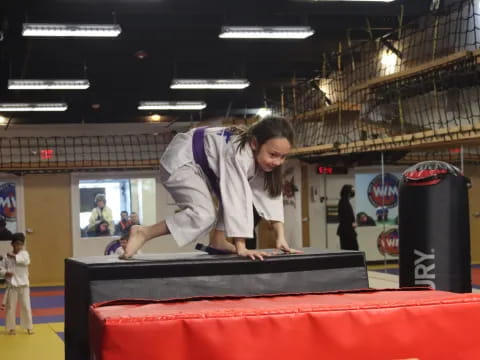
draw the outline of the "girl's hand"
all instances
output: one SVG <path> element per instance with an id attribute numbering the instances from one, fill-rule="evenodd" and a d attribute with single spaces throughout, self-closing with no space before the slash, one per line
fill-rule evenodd
<path id="1" fill-rule="evenodd" d="M 237 250 L 237 254 L 240 256 L 244 257 L 248 257 L 253 260 L 254 260 L 257 258 L 262 261 L 264 260 L 264 257 L 270 256 L 269 254 L 263 251 L 255 250 L 251 250 L 244 248 L 246 249 L 241 249 Z"/>
<path id="2" fill-rule="evenodd" d="M 303 253 L 303 251 L 298 250 L 290 248 L 288 244 L 284 238 L 278 238 L 276 242 L 276 248 L 280 251 L 276 253 L 278 253 L 282 252 L 283 253 L 292 254 Z"/>

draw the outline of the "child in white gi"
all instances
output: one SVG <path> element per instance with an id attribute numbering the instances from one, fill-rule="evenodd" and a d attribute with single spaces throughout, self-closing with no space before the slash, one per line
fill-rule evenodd
<path id="1" fill-rule="evenodd" d="M 287 252 L 297 252 L 290 248 L 285 239 L 283 223 L 282 175 L 281 166 L 289 153 L 294 139 L 293 129 L 288 121 L 282 118 L 270 117 L 256 122 L 245 130 L 230 128 L 197 128 L 185 133 L 177 134 L 167 148 L 161 159 L 160 176 L 163 184 L 181 210 L 160 223 L 149 226 L 132 226 L 130 236 L 124 258 L 130 258 L 147 240 L 170 233 L 180 247 L 207 235 L 215 225 L 216 232 L 209 243 L 211 247 L 246 257 L 263 259 L 267 255 L 264 251 L 246 249 L 246 238 L 253 238 L 253 205 L 257 210 L 260 216 L 271 223 L 276 233 L 276 246 L 279 250 Z M 220 204 L 218 215 L 211 194 L 211 190 L 217 197 Z M 224 237 L 232 238 L 234 244 L 227 242 Z"/>
<path id="2" fill-rule="evenodd" d="M 28 266 L 30 263 L 30 258 L 28 252 L 24 249 L 25 237 L 23 233 L 14 233 L 11 242 L 13 251 L 6 254 L 3 259 L 0 266 L 0 274 L 4 276 L 7 282 L 7 286 L 2 307 L 6 307 L 6 328 L 9 335 L 16 335 L 16 317 L 17 299 L 20 303 L 20 326 L 27 330 L 27 334 L 33 334 L 32 314 L 31 310 Z"/>

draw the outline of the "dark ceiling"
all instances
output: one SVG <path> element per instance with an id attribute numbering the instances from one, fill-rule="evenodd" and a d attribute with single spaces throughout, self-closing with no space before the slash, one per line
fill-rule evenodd
<path id="1" fill-rule="evenodd" d="M 201 112 L 166 114 L 178 121 L 205 119 L 226 115 L 229 108 L 232 115 L 245 113 L 245 109 L 262 107 L 264 97 L 278 97 L 279 85 L 290 83 L 293 76 L 298 79 L 311 77 L 320 72 L 323 53 L 330 54 L 337 49 L 339 40 L 345 41 L 347 29 L 351 29 L 352 41 L 367 40 L 366 23 L 367 16 L 376 37 L 397 26 L 401 3 L 405 5 L 405 22 L 428 11 L 431 0 L 399 0 L 389 3 L 373 2 L 257 0 L 230 1 L 224 0 L 43 0 L 39 1 L 3 0 L 0 5 L 2 40 L 0 44 L 0 102 L 39 102 L 66 101 L 70 108 L 64 113 L 14 113 L 11 123 L 62 123 L 125 122 L 146 121 L 146 113 L 136 109 L 139 100 L 202 100 L 207 102 L 207 108 Z M 43 23 L 117 23 L 123 28 L 120 37 L 112 39 L 74 38 L 25 38 L 21 36 L 22 22 Z M 310 25 L 316 33 L 306 40 L 229 40 L 217 38 L 222 25 Z M 8 78 L 42 79 L 85 78 L 90 79 L 90 89 L 81 91 L 33 91 L 7 90 Z M 252 85 L 243 91 L 170 90 L 169 86 L 173 77 L 184 78 L 247 78 Z M 136 58 L 135 53 L 142 50 L 148 55 L 142 59 Z M 99 109 L 93 109 L 91 104 L 100 104 Z"/>

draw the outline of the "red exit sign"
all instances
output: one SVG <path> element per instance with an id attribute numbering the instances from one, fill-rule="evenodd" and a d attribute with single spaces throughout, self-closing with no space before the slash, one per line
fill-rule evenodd
<path id="1" fill-rule="evenodd" d="M 317 165 L 317 172 L 318 174 L 327 175 L 341 175 L 348 174 L 348 168 L 343 166 L 329 166 Z"/>
<path id="2" fill-rule="evenodd" d="M 333 174 L 334 169 L 332 168 L 334 167 L 318 166 L 317 169 L 318 174 Z"/>
<path id="3" fill-rule="evenodd" d="M 40 151 L 40 157 L 43 161 L 44 160 L 52 159 L 54 155 L 54 153 L 53 149 L 43 149 L 41 150 Z"/>

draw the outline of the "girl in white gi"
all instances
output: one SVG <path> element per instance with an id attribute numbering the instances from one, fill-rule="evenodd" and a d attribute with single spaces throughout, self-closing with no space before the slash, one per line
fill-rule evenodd
<path id="1" fill-rule="evenodd" d="M 7 284 L 5 295 L 4 304 L 6 308 L 6 328 L 9 335 L 16 335 L 16 317 L 17 299 L 20 303 L 20 324 L 22 328 L 26 329 L 28 334 L 33 334 L 32 314 L 31 310 L 28 266 L 30 263 L 30 258 L 28 253 L 24 248 L 25 237 L 23 233 L 13 233 L 11 244 L 14 250 L 6 254 L 1 263 L 0 268 L 0 274 L 5 277 Z"/>
<path id="2" fill-rule="evenodd" d="M 284 162 L 291 148 L 294 138 L 293 130 L 289 122 L 282 118 L 270 117 L 256 122 L 245 130 L 233 128 L 198 128 L 185 133 L 177 134 L 167 148 L 161 159 L 160 176 L 163 184 L 181 210 L 160 223 L 149 226 L 132 226 L 124 258 L 131 257 L 147 240 L 170 233 L 180 247 L 209 234 L 210 230 L 215 226 L 216 231 L 210 243 L 210 247 L 253 259 L 268 256 L 265 252 L 246 249 L 246 238 L 252 238 L 254 229 L 253 205 L 260 216 L 271 223 L 276 233 L 276 247 L 283 252 L 297 252 L 289 247 L 284 236 L 283 219 L 282 176 L 281 166 Z M 216 194 L 220 205 L 217 213 L 210 191 Z M 233 244 L 226 241 L 225 237 L 233 239 Z"/>

